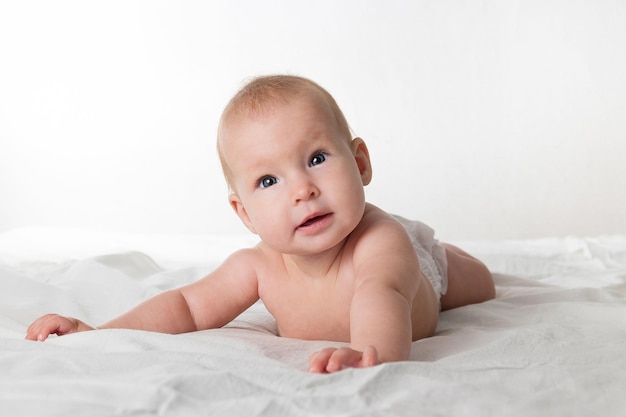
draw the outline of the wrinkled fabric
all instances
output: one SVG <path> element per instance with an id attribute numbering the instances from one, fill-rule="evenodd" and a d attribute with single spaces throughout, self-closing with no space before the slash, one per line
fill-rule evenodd
<path id="1" fill-rule="evenodd" d="M 178 335 L 169 335 L 129 330 L 104 330 L 51 338 L 43 343 L 22 340 L 27 325 L 41 314 L 52 312 L 75 316 L 95 325 L 107 320 L 159 292 L 201 278 L 223 259 L 225 242 L 238 243 L 233 237 L 179 238 L 129 236 L 104 242 L 101 235 L 83 239 L 84 245 L 71 245 L 66 234 L 59 233 L 56 247 L 49 246 L 54 236 L 32 230 L 27 233 L 0 234 L 0 403 L 4 414 L 12 416 L 215 415 L 276 416 L 332 415 L 349 416 L 385 415 L 404 416 L 470 415 L 475 416 L 621 416 L 626 408 L 626 354 L 626 237 L 543 239 L 529 241 L 453 242 L 484 261 L 494 273 L 497 290 L 496 300 L 442 312 L 435 336 L 412 343 L 410 360 L 366 369 L 351 369 L 330 375 L 307 374 L 308 356 L 322 347 L 344 344 L 319 341 L 305 341 L 277 337 L 274 320 L 259 302 L 225 328 Z M 239 240 L 244 247 L 250 238 Z"/>

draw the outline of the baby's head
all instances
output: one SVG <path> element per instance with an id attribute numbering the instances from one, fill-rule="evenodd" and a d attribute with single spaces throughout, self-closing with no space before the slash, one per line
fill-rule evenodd
<path id="1" fill-rule="evenodd" d="M 346 143 L 350 143 L 352 136 L 350 128 L 343 113 L 330 93 L 316 83 L 306 78 L 290 75 L 270 75 L 256 78 L 251 81 L 235 94 L 226 106 L 221 116 L 218 130 L 217 145 L 218 153 L 224 174 L 230 190 L 234 191 L 232 180 L 232 173 L 231 168 L 222 151 L 225 138 L 224 132 L 234 123 L 240 122 L 241 120 L 265 115 L 279 106 L 288 105 L 289 101 L 295 98 L 308 99 L 312 100 L 319 99 L 327 106 L 333 116 L 333 121 Z"/>
<path id="2" fill-rule="evenodd" d="M 221 118 L 218 133 L 218 149 L 224 173 L 231 191 L 229 198 L 230 204 L 248 229 L 258 234 L 267 245 L 282 253 L 316 253 L 335 246 L 349 235 L 359 223 L 365 210 L 364 186 L 371 180 L 371 166 L 367 149 L 362 139 L 352 138 L 347 122 L 332 96 L 318 85 L 306 79 L 293 76 L 269 76 L 255 79 L 236 94 L 226 107 Z"/>

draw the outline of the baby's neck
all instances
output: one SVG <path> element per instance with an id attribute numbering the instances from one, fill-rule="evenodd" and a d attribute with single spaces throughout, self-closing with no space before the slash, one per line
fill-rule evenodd
<path id="1" fill-rule="evenodd" d="M 344 253 L 346 242 L 345 240 L 340 244 L 325 252 L 313 255 L 294 255 L 282 254 L 283 263 L 286 271 L 290 276 L 295 275 L 308 279 L 316 280 L 325 278 L 329 276 L 336 276 Z"/>

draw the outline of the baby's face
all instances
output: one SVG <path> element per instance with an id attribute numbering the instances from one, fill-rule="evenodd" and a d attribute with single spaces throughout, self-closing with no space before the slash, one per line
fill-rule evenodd
<path id="1" fill-rule="evenodd" d="M 341 243 L 358 224 L 364 211 L 365 201 L 363 186 L 369 179 L 359 168 L 367 154 L 358 156 L 356 141 L 351 141 L 342 134 L 328 105 L 319 96 L 294 98 L 260 114 L 236 116 L 222 127 L 220 133 L 220 146 L 224 160 L 229 167 L 231 184 L 235 193 L 230 198 L 231 204 L 246 226 L 268 245 L 279 252 L 293 254 L 311 254 L 326 251 Z"/>

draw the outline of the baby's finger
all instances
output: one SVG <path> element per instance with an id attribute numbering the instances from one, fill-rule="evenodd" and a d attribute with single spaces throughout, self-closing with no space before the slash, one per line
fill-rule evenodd
<path id="1" fill-rule="evenodd" d="M 41 331 L 41 330 L 44 325 L 50 318 L 54 316 L 54 314 L 47 314 L 42 316 L 37 319 L 28 327 L 25 338 L 28 340 L 37 340 Z"/>
<path id="2" fill-rule="evenodd" d="M 354 367 L 359 364 L 362 356 L 361 352 L 354 350 L 350 348 L 340 348 L 335 351 L 329 359 L 326 367 L 326 371 L 330 373 L 339 371 L 346 368 L 350 367 Z"/>
<path id="3" fill-rule="evenodd" d="M 44 315 L 39 317 L 31 323 L 27 330 L 29 332 L 33 329 L 40 326 L 41 324 L 42 323 L 49 319 L 50 317 L 54 315 L 55 314 L 46 314 Z"/>
<path id="4" fill-rule="evenodd" d="M 318 373 L 322 373 L 326 372 L 326 369 L 329 359 L 336 350 L 335 348 L 326 348 L 322 350 L 314 353 L 310 356 L 309 361 L 309 372 Z"/>
<path id="5" fill-rule="evenodd" d="M 45 341 L 50 334 L 57 333 L 61 325 L 61 317 L 57 315 L 51 315 L 47 320 L 43 321 L 37 330 L 35 336 L 38 341 Z"/>
<path id="6" fill-rule="evenodd" d="M 361 361 L 361 367 L 369 367 L 374 366 L 380 364 L 380 361 L 378 357 L 378 352 L 374 346 L 367 346 L 364 350 L 363 355 Z"/>

